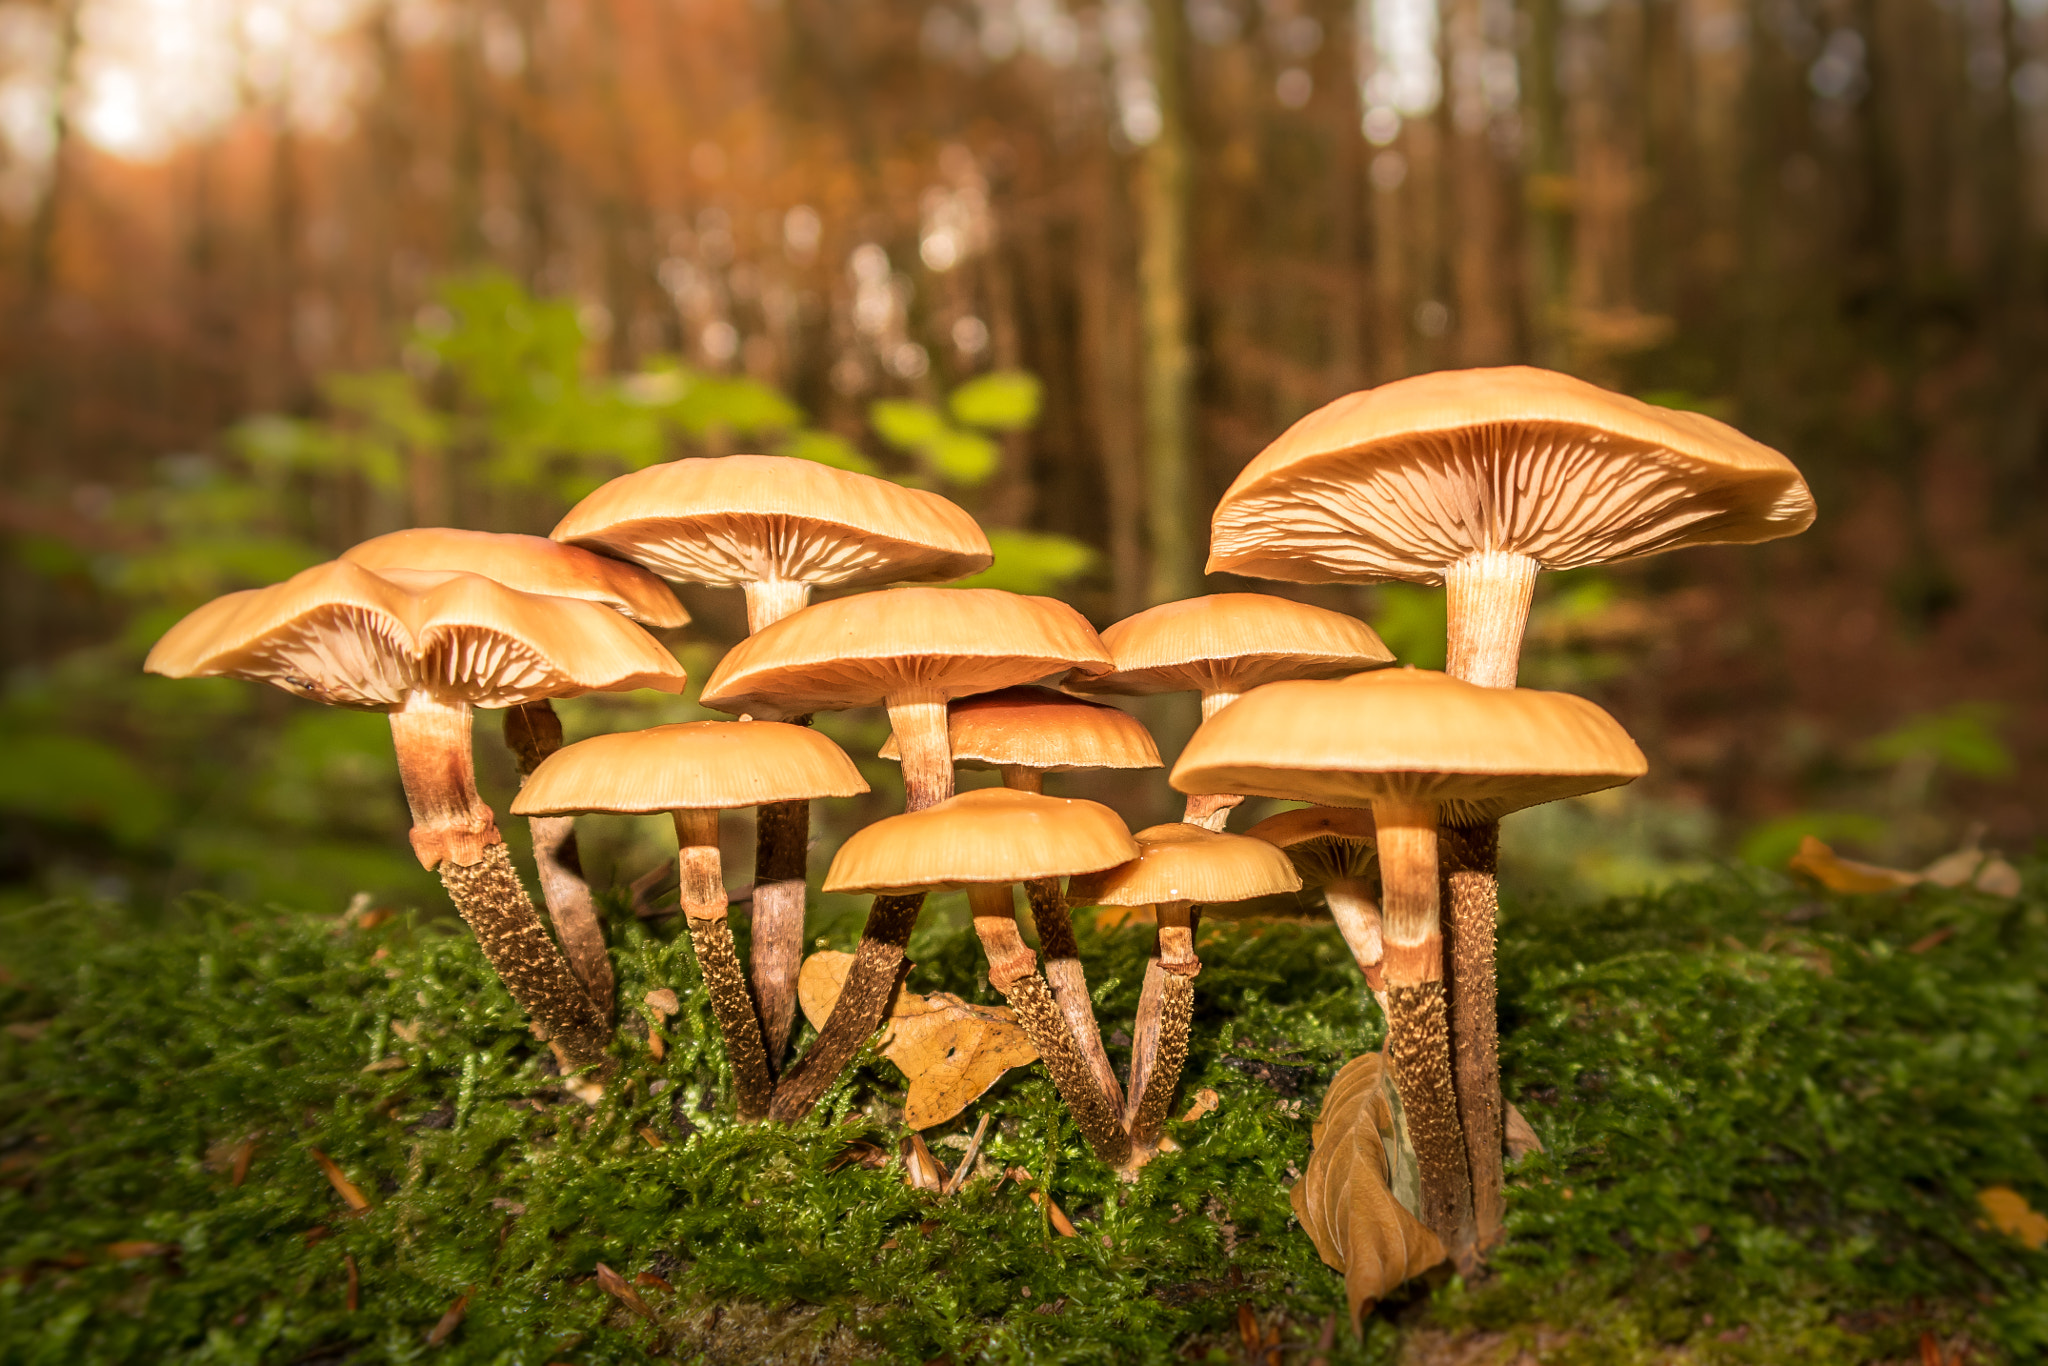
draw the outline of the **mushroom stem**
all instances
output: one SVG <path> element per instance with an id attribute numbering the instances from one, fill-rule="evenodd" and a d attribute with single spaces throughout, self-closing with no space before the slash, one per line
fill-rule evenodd
<path id="1" fill-rule="evenodd" d="M 1360 878 L 1341 878 L 1328 883 L 1322 888 L 1333 918 L 1383 1013 L 1386 1007 L 1386 986 L 1384 970 L 1385 951 L 1381 913 L 1367 882 Z"/>
<path id="2" fill-rule="evenodd" d="M 503 843 L 490 808 L 481 801 L 475 787 L 472 745 L 472 710 L 467 700 L 444 701 L 420 689 L 408 694 L 404 706 L 389 715 L 399 771 L 413 822 L 409 839 L 423 867 L 433 871 L 449 861 L 464 867 L 480 862 L 487 847 Z"/>
<path id="3" fill-rule="evenodd" d="M 1185 1063 L 1193 1009 L 1193 979 L 1201 969 L 1193 944 L 1199 913 L 1188 901 L 1161 903 L 1156 907 L 1158 952 L 1148 966 L 1135 1028 L 1127 1118 L 1133 1152 L 1133 1172 L 1157 1151 L 1162 1128 Z"/>
<path id="4" fill-rule="evenodd" d="M 748 621 L 748 633 L 752 635 L 796 612 L 808 604 L 812 587 L 809 583 L 784 580 L 770 580 L 745 583 L 744 588 Z"/>
<path id="5" fill-rule="evenodd" d="M 1498 822 L 1475 827 L 1444 829 L 1441 840 L 1447 911 L 1449 1006 L 1456 1095 L 1468 1152 L 1478 1247 L 1483 1253 L 1504 1237 L 1504 1119 L 1499 1072 L 1496 965 Z"/>
<path id="6" fill-rule="evenodd" d="M 823 1028 L 804 1055 L 796 1060 L 778 1082 L 768 1118 L 785 1124 L 804 1117 L 843 1072 L 883 1019 L 891 995 L 906 969 L 905 949 L 924 901 L 924 893 L 876 896 L 839 997 Z"/>
<path id="7" fill-rule="evenodd" d="M 1383 895 L 1383 943 L 1389 1029 L 1386 1047 L 1419 1167 L 1424 1223 L 1440 1237 L 1462 1269 L 1476 1266 L 1471 1184 L 1453 1077 L 1444 998 L 1437 867 L 1437 809 L 1433 803 L 1384 803 L 1374 805 Z"/>
<path id="8" fill-rule="evenodd" d="M 1080 1050 L 1115 1112 L 1122 1112 L 1124 1096 L 1102 1042 L 1065 897 L 1057 877 L 1030 880 L 1024 884 L 1043 958 L 1042 970 Z M 1000 768 L 1005 786 L 1015 790 L 1043 794 L 1043 771 L 1019 765 L 1007 765 Z"/>
<path id="9" fill-rule="evenodd" d="M 1508 688 L 1516 685 L 1521 645 L 1533 596 L 1535 579 L 1542 566 L 1529 555 L 1499 550 L 1477 551 L 1446 568 L 1448 632 L 1447 672 L 1454 677 L 1480 686 Z"/>
<path id="10" fill-rule="evenodd" d="M 615 986 L 601 922 L 589 888 L 582 875 L 573 816 L 537 816 L 528 818 L 536 867 L 547 910 L 568 962 L 601 1014 L 611 1016 Z M 513 752 L 522 785 L 540 763 L 562 747 L 563 727 L 549 700 L 542 699 L 505 710 L 503 722 L 505 743 Z"/>
<path id="11" fill-rule="evenodd" d="M 680 902 L 733 1072 L 737 1108 L 741 1120 L 757 1120 L 767 1114 L 774 1090 L 754 1006 L 736 952 L 727 919 L 728 902 L 724 885 L 715 811 L 675 811 L 673 816 L 679 847 Z"/>
<path id="12" fill-rule="evenodd" d="M 810 805 L 806 800 L 765 804 L 757 810 L 755 878 L 751 915 L 750 973 L 770 1068 L 780 1066 L 795 1022 L 807 895 L 806 874 Z"/>
<path id="13" fill-rule="evenodd" d="M 1225 830 L 1230 812 L 1245 801 L 1242 794 L 1189 795 L 1184 806 L 1183 821 L 1220 834 Z M 1236 690 L 1212 689 L 1201 693 L 1201 715 L 1204 724 L 1242 694 Z"/>
<path id="14" fill-rule="evenodd" d="M 1016 922 L 1011 884 L 974 884 L 967 888 L 975 926 L 990 964 L 989 979 L 1015 1010 L 1018 1020 L 1043 1061 L 1067 1107 L 1098 1158 L 1116 1168 L 1129 1160 L 1132 1147 L 1116 1112 L 1078 1046 L 1069 1023 L 1036 966 L 1036 957 L 1022 939 Z"/>
<path id="15" fill-rule="evenodd" d="M 954 796 L 954 774 L 948 732 L 948 710 L 945 698 L 931 691 L 890 695 L 887 700 L 887 712 L 900 752 L 902 773 L 906 791 L 906 812 L 918 812 Z"/>

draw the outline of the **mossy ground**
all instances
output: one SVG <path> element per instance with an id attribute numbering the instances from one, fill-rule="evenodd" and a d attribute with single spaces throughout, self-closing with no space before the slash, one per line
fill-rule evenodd
<path id="1" fill-rule="evenodd" d="M 1125 1188 L 1086 1154 L 1036 1069 L 1011 1074 L 956 1126 L 992 1111 L 991 1162 L 1028 1169 L 1080 1228 L 1063 1238 L 1014 1182 L 976 1181 L 951 1200 L 913 1192 L 896 1169 L 843 1160 L 855 1143 L 895 1151 L 899 1074 L 873 1059 L 795 1129 L 735 1126 L 707 1009 L 676 928 L 613 919 L 623 1014 L 617 1079 L 594 1109 L 572 1098 L 452 920 L 399 918 L 371 930 L 194 900 L 152 916 L 72 903 L 9 916 L 0 936 L 0 1361 L 11 1363 L 729 1360 L 1385 1361 L 1451 1334 L 1504 1333 L 1556 1363 L 1918 1361 L 1921 1334 L 2015 1363 L 2048 1355 L 2048 1259 L 1981 1225 L 1975 1192 L 2001 1183 L 2048 1207 L 2048 1056 L 2040 1052 L 2048 905 L 1962 894 L 1836 900 L 1729 873 L 1640 901 L 1518 907 L 1505 928 L 1502 999 L 1507 1087 L 1550 1150 L 1513 1169 L 1512 1241 L 1482 1284 L 1435 1279 L 1375 1311 L 1361 1340 L 1343 1320 L 1343 1289 L 1290 1218 L 1286 1189 L 1306 1159 L 1317 1097 L 1340 1062 L 1378 1044 L 1377 1025 L 1334 930 L 1296 924 L 1205 930 L 1197 1034 L 1183 1095 L 1214 1087 L 1221 1108 L 1174 1131 L 1185 1148 Z M 917 985 L 988 998 L 972 936 L 958 917 L 936 916 L 914 946 Z M 1107 1028 L 1130 1019 L 1146 935 L 1083 935 Z M 658 985 L 683 997 L 656 1060 L 637 1003 Z M 353 1218 L 311 1153 L 328 1154 L 372 1205 Z M 594 1279 L 600 1261 L 634 1283 L 653 1319 L 633 1313 Z M 236 1145 L 254 1139 L 245 1179 L 231 1182 Z M 467 1296 L 461 1323 L 429 1344 L 452 1304 Z"/>

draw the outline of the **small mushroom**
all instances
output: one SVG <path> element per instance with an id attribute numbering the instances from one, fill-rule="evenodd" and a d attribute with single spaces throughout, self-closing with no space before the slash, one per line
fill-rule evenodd
<path id="1" fill-rule="evenodd" d="M 506 853 L 491 810 L 476 795 L 472 757 L 472 708 L 516 706 L 536 699 L 649 687 L 679 693 L 686 677 L 672 655 L 640 627 L 597 603 L 522 593 L 479 575 L 388 570 L 381 575 L 344 560 L 313 567 L 278 585 L 219 597 L 182 619 L 150 650 L 144 668 L 171 677 L 238 677 L 267 682 L 312 701 L 389 714 L 398 766 L 413 819 L 410 841 L 423 866 L 439 871 L 448 893 L 513 997 L 576 1067 L 601 1060 L 610 1025 L 544 928 Z"/>
<path id="2" fill-rule="evenodd" d="M 770 718 L 855 707 L 885 705 L 901 751 L 908 810 L 915 812 L 953 795 L 953 770 L 947 735 L 947 704 L 952 698 L 1014 685 L 1067 669 L 1107 669 L 1110 661 L 1094 631 L 1074 609 L 1056 600 L 988 590 L 909 587 L 837 599 L 806 608 L 752 635 L 726 655 L 705 686 L 701 701 L 710 708 Z M 807 1112 L 880 1023 L 923 899 L 915 895 L 878 898 L 867 921 L 848 983 L 826 1027 L 778 1085 L 773 1117 L 790 1121 Z"/>
<path id="3" fill-rule="evenodd" d="M 729 925 L 718 835 L 718 814 L 721 810 L 862 794 L 869 790 L 851 761 L 832 741 L 812 730 L 782 723 L 705 721 L 598 736 L 561 749 L 540 764 L 512 804 L 515 814 L 567 816 L 577 812 L 671 813 L 677 831 L 682 908 L 733 1069 L 740 1118 L 750 1120 L 764 1117 L 773 1098 L 773 1081 L 755 1003 L 739 965 Z"/>
<path id="4" fill-rule="evenodd" d="M 1188 691 L 1199 691 L 1204 722 L 1249 689 L 1279 680 L 1338 677 L 1392 663 L 1394 657 L 1370 626 L 1340 613 L 1265 594 L 1225 593 L 1167 603 L 1138 613 L 1104 630 L 1102 640 L 1116 664 L 1110 673 L 1072 674 L 1061 682 L 1066 691 L 1144 695 Z M 1189 798 L 1183 820 L 1219 832 L 1242 797 L 1230 794 L 1207 794 Z"/>
<path id="5" fill-rule="evenodd" d="M 1314 806 L 1284 811 L 1252 826 L 1245 834 L 1276 846 L 1288 856 L 1306 888 L 1321 888 L 1332 916 L 1374 994 L 1384 1010 L 1383 942 L 1381 916 L 1371 883 L 1376 861 L 1376 830 L 1369 810 Z"/>
<path id="6" fill-rule="evenodd" d="M 1095 871 L 1135 858 L 1139 848 L 1114 812 L 1095 802 L 1056 798 L 1004 788 L 985 788 L 964 793 L 932 806 L 877 822 L 852 835 L 840 848 L 824 885 L 827 891 L 887 895 L 964 888 L 968 894 L 976 930 L 989 961 L 989 980 L 1011 1005 L 1091 1147 L 1104 1162 L 1120 1167 L 1129 1157 L 1130 1144 L 1112 1099 L 1103 1089 L 1017 927 L 1013 884 Z"/>
<path id="7" fill-rule="evenodd" d="M 749 633 L 758 632 L 806 606 L 815 587 L 850 587 L 956 579 L 988 567 L 993 557 L 985 535 L 965 511 L 936 494 L 797 458 L 737 455 L 665 462 L 610 481 L 586 497 L 553 529 L 553 539 L 634 562 L 674 581 L 744 589 Z M 807 803 L 776 803 L 758 812 L 750 964 L 771 1060 L 779 1064 L 796 1018 L 795 986 L 804 940 L 809 814 Z M 790 713 L 781 719 L 804 725 L 808 717 Z"/>
<path id="8" fill-rule="evenodd" d="M 447 528 L 411 528 L 372 538 L 344 551 L 340 558 L 379 573 L 389 570 L 475 573 L 522 592 L 594 601 L 652 629 L 678 629 L 690 620 L 670 589 L 645 569 L 538 536 Z M 545 903 L 569 961 L 600 1009 L 609 1015 L 615 988 L 600 921 L 581 870 L 571 819 L 544 816 L 529 821 L 535 860 Z M 535 766 L 562 746 L 562 727 L 549 699 L 542 698 L 504 710 L 504 733 L 522 782 Z"/>
<path id="9" fill-rule="evenodd" d="M 957 699 L 948 708 L 948 738 L 955 766 L 1000 770 L 1006 788 L 1039 794 L 1046 774 L 1088 769 L 1140 769 L 1160 767 L 1162 761 L 1151 736 L 1136 718 L 1114 707 L 1073 698 L 1045 687 L 1019 686 Z M 1123 1106 L 1122 1092 L 1102 1044 L 1070 916 L 1057 878 L 1032 878 L 1025 885 L 1044 959 L 1043 972 L 1092 1069 L 1116 1108 Z M 877 754 L 882 759 L 899 759 L 900 751 L 893 734 Z"/>
<path id="10" fill-rule="evenodd" d="M 1474 1208 L 1474 1171 L 1482 1182 L 1502 1161 L 1499 1095 L 1467 1111 L 1454 1084 L 1444 997 L 1437 858 L 1438 824 L 1482 825 L 1516 809 L 1628 783 L 1646 771 L 1645 758 L 1616 721 L 1592 703 L 1568 694 L 1478 687 L 1435 672 L 1400 669 L 1328 682 L 1287 682 L 1264 687 L 1212 719 L 1195 734 L 1170 776 L 1182 792 L 1242 792 L 1373 810 L 1383 897 L 1384 975 L 1389 1023 L 1388 1050 L 1422 1176 L 1425 1220 L 1463 1265 L 1471 1266 L 1498 1230 L 1501 1210 Z"/>
<path id="11" fill-rule="evenodd" d="M 1147 967 L 1133 1030 L 1133 1052 L 1124 1114 L 1133 1152 L 1124 1172 L 1129 1178 L 1158 1151 L 1161 1133 L 1186 1056 L 1193 1005 L 1193 978 L 1201 971 L 1194 941 L 1203 907 L 1296 891 L 1302 885 L 1289 860 L 1269 843 L 1174 822 L 1137 832 L 1138 858 L 1107 870 L 1071 880 L 1070 899 L 1079 904 L 1155 907 L 1158 945 Z"/>

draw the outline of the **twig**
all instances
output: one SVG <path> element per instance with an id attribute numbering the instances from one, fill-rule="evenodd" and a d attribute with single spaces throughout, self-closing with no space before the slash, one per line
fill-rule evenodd
<path id="1" fill-rule="evenodd" d="M 941 1193 L 945 1196 L 952 1196 L 962 1188 L 979 1154 L 992 1115 L 985 1110 L 978 1123 L 968 1147 L 951 1177 L 946 1181 Z"/>

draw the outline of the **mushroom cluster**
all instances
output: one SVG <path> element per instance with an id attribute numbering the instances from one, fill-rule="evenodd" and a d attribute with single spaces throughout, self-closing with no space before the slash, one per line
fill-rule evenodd
<path id="1" fill-rule="evenodd" d="M 1233 592 L 1162 604 L 1098 632 L 1063 602 L 985 589 L 936 587 L 989 566 L 990 544 L 966 512 L 934 494 L 796 459 L 758 456 L 676 460 L 612 480 L 570 511 L 548 538 L 426 528 L 379 537 L 278 585 L 216 599 L 171 628 L 145 663 L 161 675 L 255 678 L 317 702 L 388 713 L 418 856 L 440 879 L 508 991 L 568 1067 L 606 1066 L 614 991 L 602 933 L 576 858 L 572 821 L 583 812 L 670 813 L 677 833 L 682 912 L 730 1062 L 739 1118 L 791 1121 L 807 1113 L 875 1033 L 906 970 L 905 947 L 930 891 L 965 890 L 989 971 L 1097 1156 L 1131 1177 L 1157 1154 L 1190 1042 L 1203 910 L 1317 888 L 1386 1017 L 1388 1067 L 1421 1178 L 1416 1214 L 1468 1268 L 1502 1235 L 1502 1118 L 1493 994 L 1497 821 L 1512 810 L 1633 781 L 1647 764 L 1620 724 L 1587 700 L 1514 686 L 1535 573 L 1713 542 L 1753 542 L 1798 532 L 1814 515 L 1806 485 L 1785 458 L 1710 418 L 1652 407 L 1559 375 L 1523 368 L 1429 374 L 1347 397 L 1299 421 L 1242 471 L 1214 513 L 1210 570 L 1303 583 L 1399 579 L 1447 586 L 1449 672 L 1404 669 L 1367 624 L 1271 594 Z M 822 888 L 875 898 L 842 989 L 808 1049 L 788 1060 L 804 937 L 810 804 L 868 790 L 848 756 L 807 724 L 817 711 L 885 708 L 906 809 L 856 832 L 837 850 Z M 688 621 L 664 580 L 744 589 L 749 632 L 705 681 L 702 703 L 736 717 L 563 742 L 551 698 L 646 687 L 680 693 L 685 672 L 653 634 Z M 1198 691 L 1204 721 L 1170 771 L 1184 819 L 1132 833 L 1108 806 L 1046 794 L 1048 774 L 1161 768 L 1160 752 L 1139 721 L 1097 696 Z M 1149 907 L 1156 932 L 1122 1078 L 1104 1048 L 1069 907 Z M 502 708 L 523 784 L 511 811 L 530 819 L 548 921 L 530 901 L 473 778 L 471 731 L 473 708 Z M 717 834 L 720 811 L 757 811 L 749 963 L 740 964 Z M 1230 813 L 1252 795 L 1309 803 L 1229 834 Z M 959 765 L 997 770 L 1004 785 L 954 794 Z M 1037 948 L 1019 930 L 1016 885 L 1024 885 Z M 819 587 L 861 591 L 810 604 Z"/>

